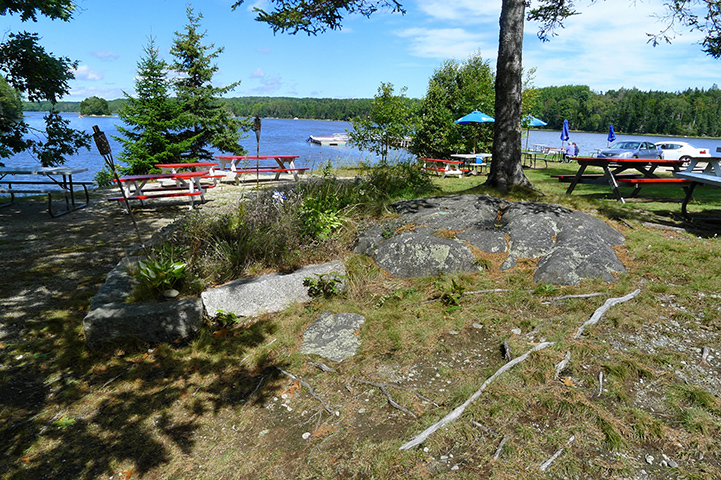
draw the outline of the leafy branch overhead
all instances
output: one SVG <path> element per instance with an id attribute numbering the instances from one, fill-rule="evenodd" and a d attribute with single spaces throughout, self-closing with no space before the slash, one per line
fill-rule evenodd
<path id="1" fill-rule="evenodd" d="M 395 0 L 332 0 L 328 1 L 298 0 L 273 0 L 269 2 L 275 6 L 271 13 L 255 6 L 252 10 L 257 13 L 256 20 L 269 24 L 274 33 L 280 32 L 294 34 L 302 32 L 312 35 L 342 28 L 343 17 L 350 14 L 358 14 L 368 17 L 380 10 L 388 10 L 394 13 L 406 14 L 401 3 Z M 243 4 L 245 0 L 239 0 L 231 6 L 234 10 Z"/>

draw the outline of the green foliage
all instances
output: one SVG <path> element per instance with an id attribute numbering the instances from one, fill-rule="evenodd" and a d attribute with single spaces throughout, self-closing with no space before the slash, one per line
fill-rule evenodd
<path id="1" fill-rule="evenodd" d="M 168 65 L 161 57 L 152 37 L 144 48 L 145 56 L 138 62 L 134 97 L 125 92 L 125 102 L 120 108 L 118 114 L 123 123 L 116 128 L 121 135 L 114 138 L 120 142 L 123 148 L 117 158 L 128 164 L 125 171 L 130 174 L 147 174 L 159 163 L 171 163 L 178 160 L 182 151 L 190 148 L 190 142 L 180 140 L 174 131 L 180 127 L 178 119 L 180 114 L 179 106 L 171 97 L 171 84 L 168 78 Z"/>
<path id="2" fill-rule="evenodd" d="M 96 96 L 92 96 L 83 100 L 80 104 L 80 115 L 104 115 L 108 116 L 112 114 L 111 113 L 108 103 L 105 99 L 100 98 Z"/>
<path id="3" fill-rule="evenodd" d="M 190 143 L 189 147 L 181 153 L 181 159 L 198 160 L 212 160 L 216 149 L 238 155 L 246 153 L 244 148 L 239 144 L 242 133 L 250 130 L 251 126 L 250 122 L 234 118 L 218 99 L 234 89 L 241 82 L 235 82 L 223 87 L 213 87 L 212 82 L 213 75 L 219 70 L 212 62 L 223 52 L 223 48 L 215 49 L 214 44 L 206 45 L 202 43 L 207 33 L 199 30 L 202 14 L 195 15 L 193 10 L 189 5 L 186 10 L 188 22 L 183 33 L 177 33 L 170 51 L 175 59 L 170 67 L 175 73 L 174 87 L 180 110 L 179 120 L 181 124 L 177 136 L 181 141 Z"/>
<path id="4" fill-rule="evenodd" d="M 348 0 L 341 2 L 311 2 L 299 1 L 271 0 L 270 4 L 276 6 L 272 12 L 268 12 L 258 7 L 254 7 L 253 11 L 257 14 L 256 20 L 269 24 L 275 33 L 280 32 L 287 32 L 293 34 L 304 32 L 310 35 L 324 32 L 328 29 L 333 30 L 341 29 L 343 15 L 358 14 L 369 17 L 380 8 L 404 14 L 405 10 L 399 2 L 392 0 Z M 235 9 L 243 4 L 245 0 L 237 0 L 231 8 Z"/>
<path id="5" fill-rule="evenodd" d="M 445 289 L 445 291 L 441 294 L 440 299 L 441 303 L 450 311 L 453 311 L 460 308 L 460 300 L 465 290 L 465 287 L 455 281 L 455 279 L 451 279 L 451 285 Z"/>
<path id="6" fill-rule="evenodd" d="M 62 119 L 52 107 L 64 95 L 69 93 L 69 81 L 74 77 L 73 70 L 77 67 L 77 63 L 65 57 L 55 57 L 47 52 L 39 43 L 39 34 L 26 32 L 16 33 L 7 33 L 0 45 L 0 68 L 9 86 L 14 90 L 25 96 L 30 102 L 43 101 L 49 102 L 48 114 L 45 118 L 45 132 L 39 132 L 39 138 L 25 138 L 29 128 L 25 122 L 14 117 L 0 115 L 0 159 L 29 149 L 40 161 L 43 166 L 55 166 L 64 163 L 67 157 L 76 153 L 81 148 L 89 148 L 89 136 L 69 128 L 69 122 Z M 36 20 L 38 14 L 54 19 L 69 20 L 75 5 L 66 0 L 51 3 L 43 2 L 14 2 L 0 6 L 0 14 L 19 14 L 22 21 Z"/>
<path id="7" fill-rule="evenodd" d="M 382 163 L 386 163 L 389 149 L 398 147 L 405 138 L 410 136 L 414 129 L 414 119 L 410 104 L 405 96 L 406 87 L 402 88 L 399 95 L 394 95 L 394 86 L 390 83 L 381 83 L 373 102 L 370 114 L 366 117 L 358 117 L 351 121 L 352 129 L 349 133 L 349 143 L 354 146 L 380 155 Z"/>
<path id="8" fill-rule="evenodd" d="M 0 77 L 0 121 L 15 120 L 21 119 L 23 111 L 21 98 L 19 93 L 11 87 L 3 77 Z"/>
<path id="9" fill-rule="evenodd" d="M 340 288 L 345 278 L 345 276 L 333 273 L 329 273 L 327 274 L 315 274 L 315 277 L 305 277 L 303 283 L 304 286 L 308 287 L 308 295 L 313 298 L 322 297 L 327 299 L 340 294 L 341 292 Z"/>
<path id="10" fill-rule="evenodd" d="M 157 293 L 161 293 L 166 290 L 176 287 L 180 281 L 184 279 L 187 275 L 186 269 L 187 263 L 175 259 L 180 255 L 171 244 L 166 244 L 147 259 L 138 262 L 138 271 L 134 276 Z"/>
<path id="11" fill-rule="evenodd" d="M 429 80 L 427 92 L 421 103 L 417 129 L 410 151 L 421 157 L 445 158 L 452 153 L 473 151 L 474 145 L 477 151 L 489 151 L 493 136 L 493 128 L 485 125 L 461 125 L 453 122 L 476 109 L 491 115 L 494 111 L 494 88 L 495 76 L 489 62 L 481 57 L 480 53 L 475 53 L 462 63 L 450 60 L 437 69 Z"/>

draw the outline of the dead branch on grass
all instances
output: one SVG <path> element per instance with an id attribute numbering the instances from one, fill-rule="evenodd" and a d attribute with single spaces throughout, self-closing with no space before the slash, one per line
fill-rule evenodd
<path id="1" fill-rule="evenodd" d="M 391 396 L 385 388 L 387 385 L 355 378 L 354 381 L 364 384 L 372 386 L 378 388 L 383 392 L 387 399 L 389 404 L 395 408 L 400 410 L 410 415 L 414 418 L 417 418 L 417 415 L 412 412 L 399 404 L 393 400 Z M 395 386 L 399 389 L 400 387 Z"/>
<path id="2" fill-rule="evenodd" d="M 570 361 L 571 354 L 570 351 L 566 351 L 566 353 L 563 360 L 562 360 L 555 366 L 556 372 L 554 379 L 556 380 L 559 378 L 560 374 L 567 366 Z"/>
<path id="3" fill-rule="evenodd" d="M 541 472 L 547 470 L 556 459 L 560 456 L 564 449 L 565 448 L 560 448 L 555 452 L 553 456 L 541 464 L 540 468 Z M 575 440 L 575 435 L 572 435 L 566 443 L 565 447 L 569 445 Z"/>
<path id="4" fill-rule="evenodd" d="M 580 337 L 587 326 L 592 326 L 599 322 L 603 315 L 612 307 L 616 305 L 630 300 L 636 297 L 640 293 L 641 289 L 637 289 L 625 296 L 607 299 L 602 306 L 597 309 L 593 314 L 590 319 L 580 326 L 572 338 L 576 339 Z"/>
<path id="5" fill-rule="evenodd" d="M 502 451 L 503 447 L 508 440 L 512 437 L 506 436 L 504 436 L 502 440 L 500 442 L 497 448 L 493 457 L 493 461 L 498 460 Z"/>
<path id="6" fill-rule="evenodd" d="M 323 399 L 318 396 L 313 389 L 308 383 L 296 376 L 287 372 L 280 367 L 276 367 L 280 372 L 297 382 L 306 387 L 309 391 L 312 397 L 319 401 L 320 403 L 327 412 L 332 415 L 337 413 L 331 409 L 323 400 Z"/>
<path id="7" fill-rule="evenodd" d="M 410 441 L 400 447 L 401 450 L 406 450 L 415 447 L 424 441 L 437 430 L 453 421 L 459 417 L 471 403 L 478 399 L 485 389 L 498 377 L 526 359 L 534 352 L 544 349 L 549 346 L 555 344 L 555 342 L 544 342 L 537 345 L 529 351 L 505 364 L 483 383 L 479 389 L 461 405 L 455 409 L 438 422 L 432 425 Z"/>

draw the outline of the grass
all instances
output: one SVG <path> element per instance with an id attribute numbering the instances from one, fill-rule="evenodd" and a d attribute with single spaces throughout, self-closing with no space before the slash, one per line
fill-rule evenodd
<path id="1" fill-rule="evenodd" d="M 322 213 L 328 204 L 345 212 L 343 221 L 328 232 L 298 224 L 276 214 L 278 205 L 268 200 L 249 216 L 192 217 L 184 231 L 196 276 L 211 283 L 233 275 L 295 265 L 294 249 L 319 259 L 328 254 L 345 259 L 348 290 L 340 296 L 320 297 L 277 314 L 251 319 L 211 318 L 199 336 L 184 344 L 119 346 L 99 353 L 84 348 L 81 324 L 90 297 L 103 277 L 98 272 L 81 281 L 81 291 L 60 296 L 25 325 L 21 342 L 0 344 L 0 431 L 3 441 L 0 478 L 10 480 L 30 478 L 72 479 L 379 478 L 630 478 L 642 468 L 657 478 L 717 478 L 721 476 L 719 362 L 701 365 L 699 348 L 711 345 L 717 357 L 721 322 L 717 293 L 721 291 L 721 245 L 711 229 L 684 224 L 691 232 L 658 227 L 677 226 L 678 204 L 664 201 L 618 204 L 606 189 L 581 184 L 570 198 L 550 173 L 574 173 L 573 164 L 551 164 L 549 169 L 525 170 L 532 183 L 546 195 L 532 199 L 595 213 L 622 232 L 628 241 L 617 250 L 629 272 L 612 285 L 590 280 L 577 287 L 538 285 L 531 281 L 532 264 L 521 262 L 511 271 L 405 279 L 388 277 L 364 256 L 350 254 L 347 249 L 359 225 L 384 214 L 378 203 L 363 201 L 352 192 L 323 183 L 307 195 L 314 196 L 313 208 Z M 334 366 L 336 373 L 325 373 L 308 362 L 330 362 L 298 353 L 303 329 L 325 311 L 362 313 L 365 317 L 359 354 Z M 421 448 L 399 452 L 398 447 L 459 405 L 504 363 L 498 347 L 507 341 L 516 357 L 544 339 L 558 342 L 497 379 L 459 419 L 432 435 Z M 614 307 L 578 340 L 571 335 L 609 297 L 621 297 L 637 287 L 643 291 L 635 300 Z M 433 179 L 442 193 L 496 193 L 481 187 L 484 177 Z M 54 276 L 71 274 L 61 265 L 21 270 L 2 265 L 20 280 L 35 286 Z M 339 414 L 328 414 L 304 387 L 279 372 L 278 367 L 305 380 Z M 700 189 L 696 210 L 719 209 L 721 197 L 710 189 Z M 276 250 L 267 243 L 291 233 L 307 242 Z M 382 390 L 354 379 L 385 384 L 393 400 L 419 417 L 414 418 L 391 406 Z M 201 222 L 209 222 L 215 249 L 207 249 L 199 237 Z M 545 475 L 536 468 L 559 448 L 565 450 Z M 414 195 L 387 176 L 387 185 L 403 199 Z M 557 380 L 554 366 L 570 351 L 572 360 Z M 603 296 L 553 301 L 560 296 L 601 292 Z M 677 461 L 678 470 L 658 466 L 662 454 Z M 599 396 L 598 372 L 605 374 L 605 388 Z M 503 437 L 508 437 L 496 461 L 492 459 Z M 474 294 L 468 292 L 498 288 L 505 292 Z M 651 453 L 658 461 L 650 466 L 642 458 Z M 252 249 L 269 254 L 265 257 L 248 256 Z M 233 262 L 218 259 L 228 253 Z"/>

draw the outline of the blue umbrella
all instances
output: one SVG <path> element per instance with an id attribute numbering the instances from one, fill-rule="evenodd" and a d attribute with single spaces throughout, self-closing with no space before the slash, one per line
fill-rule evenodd
<path id="1" fill-rule="evenodd" d="M 547 123 L 531 115 L 529 115 L 525 117 L 525 121 L 529 127 L 536 127 L 545 126 L 548 124 Z"/>
<path id="2" fill-rule="evenodd" d="M 613 125 L 610 125 L 609 133 L 608 135 L 608 139 L 607 139 L 609 144 L 615 141 L 616 140 L 616 136 L 614 130 Z"/>
<path id="3" fill-rule="evenodd" d="M 562 141 L 562 143 L 569 140 L 569 130 L 568 121 L 566 118 L 564 121 L 562 130 L 560 138 Z"/>
<path id="4" fill-rule="evenodd" d="M 474 124 L 474 142 L 473 153 L 475 153 L 476 143 L 476 129 L 478 123 L 484 123 L 495 122 L 494 118 L 481 112 L 475 109 L 474 111 L 456 120 L 455 123 L 464 125 L 472 123 Z"/>

